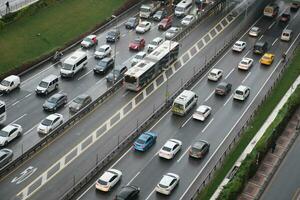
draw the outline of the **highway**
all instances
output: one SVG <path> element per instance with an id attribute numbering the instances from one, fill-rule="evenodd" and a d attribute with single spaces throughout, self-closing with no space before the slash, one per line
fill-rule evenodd
<path id="1" fill-rule="evenodd" d="M 60 64 L 54 64 L 48 63 L 47 65 L 39 67 L 39 69 L 27 74 L 22 77 L 21 89 L 14 91 L 7 95 L 0 96 L 0 100 L 5 101 L 7 106 L 7 120 L 5 124 L 14 123 L 20 124 L 23 128 L 23 136 L 6 146 L 14 151 L 14 158 L 16 158 L 43 138 L 43 135 L 39 135 L 36 130 L 39 123 L 50 114 L 42 110 L 42 105 L 46 99 L 46 97 L 37 96 L 34 90 L 41 80 L 51 74 L 54 74 L 59 76 Z M 69 103 L 77 96 L 83 93 L 87 93 L 94 99 L 95 99 L 105 92 L 111 85 L 107 84 L 105 79 L 105 75 L 94 75 L 93 69 L 97 61 L 93 56 L 95 48 L 85 50 L 89 56 L 87 68 L 75 75 L 74 79 L 60 79 L 59 91 L 67 93 Z M 121 39 L 116 44 L 116 64 L 124 63 L 130 68 L 130 59 L 137 53 L 128 50 L 129 42 L 138 36 L 134 30 L 129 30 L 125 29 L 124 22 L 131 16 L 135 15 L 137 11 L 134 8 L 134 10 L 116 23 L 111 25 L 111 27 L 119 27 L 121 34 Z M 141 36 L 145 38 L 146 42 L 146 45 L 154 38 L 162 34 L 163 32 L 157 30 L 157 22 L 154 22 L 152 26 L 151 31 Z M 65 121 L 70 118 L 71 114 L 69 113 L 68 104 L 66 106 L 58 110 L 59 113 L 63 114 Z M 108 29 L 98 35 L 98 47 L 106 43 L 105 37 Z M 113 113 L 119 109 L 122 104 L 115 103 L 113 107 L 110 107 L 109 111 Z M 62 60 L 65 60 L 69 55 L 75 51 L 83 51 L 80 47 L 76 46 L 73 51 L 65 55 Z M 179 25 L 180 21 L 175 19 L 174 25 Z M 123 90 L 122 92 L 124 96 L 131 96 Z M 48 97 L 55 93 L 55 91 L 47 96 Z M 115 49 L 114 44 L 111 49 Z M 206 29 L 204 29 L 203 34 Z"/>
<path id="2" fill-rule="evenodd" d="M 244 102 L 237 102 L 233 100 L 231 94 L 222 99 L 213 94 L 216 83 L 208 82 L 205 77 L 193 87 L 193 91 L 199 94 L 198 105 L 203 104 L 210 106 L 213 110 L 212 115 L 203 123 L 191 119 L 192 112 L 183 118 L 174 116 L 169 112 L 157 123 L 150 130 L 158 133 L 157 143 L 150 150 L 144 153 L 136 152 L 131 148 L 118 160 L 109 167 L 123 171 L 123 176 L 121 182 L 113 190 L 108 193 L 97 192 L 94 187 L 94 183 L 83 192 L 78 199 L 112 199 L 121 186 L 129 184 L 137 186 L 141 188 L 139 199 L 190 199 L 187 192 L 194 180 L 204 168 L 226 136 L 240 123 L 246 119 L 243 117 L 251 114 L 251 107 L 262 95 L 264 86 L 271 76 L 278 71 L 281 63 L 281 55 L 283 51 L 289 50 L 291 43 L 281 42 L 278 38 L 281 32 L 285 26 L 275 23 L 269 19 L 262 18 L 254 24 L 264 29 L 264 35 L 258 39 L 266 41 L 271 45 L 269 51 L 276 55 L 274 62 L 271 66 L 262 66 L 258 61 L 260 57 L 252 54 L 252 48 L 256 39 L 245 35 L 240 39 L 247 42 L 247 49 L 240 54 L 235 53 L 230 50 L 219 60 L 215 67 L 223 70 L 225 75 L 222 80 L 225 80 L 232 84 L 234 89 L 241 84 L 247 85 L 252 89 L 249 98 Z M 156 185 L 164 174 L 169 172 L 176 173 L 181 177 L 180 183 L 168 197 L 156 193 L 154 189 Z M 157 154 L 162 145 L 170 138 L 180 139 L 183 144 L 182 149 L 174 159 L 170 161 L 159 158 Z M 191 143 L 197 139 L 204 139 L 210 143 L 210 152 L 204 159 L 200 160 L 188 158 L 187 151 Z M 255 61 L 253 66 L 249 72 L 245 72 L 237 70 L 237 63 L 245 56 L 252 57 Z M 295 35 L 294 40 L 300 33 L 300 29 L 298 26 L 300 19 L 299 15 L 295 15 L 294 20 L 289 23 L 288 27 L 294 31 Z"/>
<path id="3" fill-rule="evenodd" d="M 57 160 L 68 152 L 78 143 L 86 138 L 94 130 L 102 124 L 119 109 L 132 99 L 137 94 L 128 92 L 124 88 L 119 91 L 99 108 L 97 111 L 88 116 L 62 136 L 35 156 L 30 160 L 3 179 L 0 184 L 6 186 L 1 189 L 0 193 L 6 197 L 10 198 L 15 195 L 23 188 L 53 164 Z M 15 144 L 32 145 L 39 139 L 35 130 L 35 123 L 32 123 L 35 117 L 34 112 L 38 116 L 42 115 L 47 116 L 42 111 L 41 105 L 45 99 L 35 97 L 34 93 L 27 97 L 28 94 L 32 93 L 39 80 L 51 73 L 58 74 L 58 66 L 48 66 L 24 80 L 20 91 L 12 94 L 16 96 L 12 98 L 1 96 L 7 100 L 14 99 L 7 104 L 13 105 L 12 109 L 17 109 L 8 113 L 9 117 L 18 114 L 18 116 L 26 114 L 24 117 L 14 117 L 17 119 L 16 123 L 22 124 L 22 121 L 29 123 L 27 130 L 27 134 L 9 146 L 15 150 L 16 154 L 22 150 Z M 128 123 L 128 120 L 136 121 L 136 119 L 140 119 L 144 120 L 155 106 L 150 107 L 142 107 L 135 110 L 127 117 L 127 121 L 123 121 L 117 126 L 115 131 L 111 130 L 109 134 L 101 135 L 101 140 L 95 145 L 90 148 L 88 152 L 84 152 L 83 157 L 85 153 L 92 154 L 101 147 L 101 151 L 97 154 L 98 158 L 92 161 L 100 159 L 105 155 L 118 143 L 117 140 L 123 139 L 136 126 L 135 122 L 130 124 L 126 129 L 123 128 L 119 135 L 113 134 L 112 132 L 119 132 L 118 129 Z M 74 97 L 89 88 L 88 92 L 93 97 L 101 92 L 101 78 L 95 77 L 91 72 L 79 80 L 78 79 L 85 74 L 83 73 L 74 78 L 78 80 L 67 81 L 63 79 L 60 89 L 66 92 L 70 91 Z M 187 50 L 195 42 L 195 38 L 206 34 L 212 26 L 226 15 L 226 13 L 222 13 L 211 17 L 206 20 L 191 33 L 190 37 L 185 38 L 182 42 L 181 54 Z M 69 172 L 71 166 L 76 168 L 77 160 L 60 172 L 60 176 L 55 176 L 55 179 L 51 179 L 47 184 L 52 184 L 51 181 L 56 181 L 61 182 L 61 178 L 68 180 L 68 176 L 73 175 Z M 32 175 L 19 183 L 11 181 L 20 176 L 29 166 L 35 169 Z M 88 166 L 80 168 L 81 172 L 76 175 L 75 179 L 82 177 L 87 170 L 94 166 L 93 162 L 87 161 Z M 59 191 L 56 193 L 48 194 L 50 199 L 57 198 L 50 195 L 61 195 L 65 189 L 69 187 L 69 182 L 64 187 L 57 185 Z M 181 76 L 185 81 L 192 75 L 191 70 L 186 73 L 181 69 Z M 165 100 L 158 98 L 160 94 L 154 96 L 145 100 L 150 101 L 158 100 L 158 106 Z M 117 45 L 117 50 L 119 46 L 123 40 L 127 53 L 128 43 L 123 37 Z M 33 115 L 27 115 L 27 113 L 20 113 L 21 109 L 25 111 L 33 109 Z M 215 53 L 216 47 L 207 47 L 211 54 Z M 44 191 L 47 187 L 40 189 L 37 195 L 45 195 Z M 144 36 L 155 37 L 156 35 L 152 31 Z M 89 66 L 85 73 L 92 69 L 89 60 Z M 38 101 L 39 109 L 36 108 L 34 101 Z M 61 112 L 66 116 L 67 111 L 63 109 Z M 178 85 L 175 87 L 170 87 L 170 91 L 175 90 Z M 28 109 L 31 106 L 25 104 L 32 104 L 34 108 Z M 141 109 L 148 112 L 140 113 Z M 134 35 L 135 33 L 131 32 L 127 35 Z M 54 165 L 53 171 L 58 167 Z M 219 47 L 222 44 L 219 39 Z M 177 81 L 175 78 L 169 81 Z M 129 52 L 129 56 L 134 55 Z M 69 100 L 73 97 L 69 95 Z M 84 158 L 90 158 L 89 155 Z M 33 198 L 39 199 L 39 196 Z M 64 172 L 67 176 L 62 175 Z M 117 62 L 120 60 L 117 57 Z"/>

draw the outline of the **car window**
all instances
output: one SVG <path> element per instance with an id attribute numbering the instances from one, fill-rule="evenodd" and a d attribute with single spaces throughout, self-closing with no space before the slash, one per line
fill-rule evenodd
<path id="1" fill-rule="evenodd" d="M 59 119 L 58 117 L 53 120 L 53 124 L 57 122 Z"/>
<path id="2" fill-rule="evenodd" d="M 115 176 L 112 176 L 109 182 L 111 182 L 117 178 L 117 175 L 113 175 Z"/>
<path id="3" fill-rule="evenodd" d="M 175 150 L 179 145 L 177 143 L 175 146 L 174 144 L 173 150 Z"/>
<path id="4" fill-rule="evenodd" d="M 12 135 L 16 130 L 16 128 L 11 130 L 9 135 Z"/>
<path id="5" fill-rule="evenodd" d="M 7 155 L 2 155 L 1 157 L 0 155 L 0 160 L 3 160 L 6 156 Z"/>

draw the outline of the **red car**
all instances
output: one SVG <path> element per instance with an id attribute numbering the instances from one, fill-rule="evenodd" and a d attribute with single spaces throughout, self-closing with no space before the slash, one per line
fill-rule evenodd
<path id="1" fill-rule="evenodd" d="M 137 38 L 129 44 L 129 50 L 134 50 L 138 51 L 144 48 L 145 46 L 145 42 L 144 38 Z"/>
<path id="2" fill-rule="evenodd" d="M 169 16 L 165 18 L 159 23 L 158 28 L 160 30 L 165 30 L 171 27 L 172 25 L 172 18 L 173 17 Z"/>

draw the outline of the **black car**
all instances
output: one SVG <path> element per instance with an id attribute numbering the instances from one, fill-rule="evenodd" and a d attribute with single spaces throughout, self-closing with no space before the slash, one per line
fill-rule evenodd
<path id="1" fill-rule="evenodd" d="M 125 73 L 128 69 L 125 65 L 123 66 L 119 66 L 115 67 L 115 69 L 110 72 L 106 77 L 107 82 L 116 82 L 123 78 Z"/>
<path id="2" fill-rule="evenodd" d="M 196 141 L 190 148 L 189 151 L 189 155 L 190 157 L 199 158 L 203 158 L 209 151 L 209 147 L 210 147 L 209 143 L 203 140 L 198 140 L 200 141 Z"/>
<path id="3" fill-rule="evenodd" d="M 13 155 L 13 151 L 11 149 L 3 148 L 5 149 L 1 149 L 0 152 L 0 169 L 2 168 L 12 160 Z"/>
<path id="4" fill-rule="evenodd" d="M 232 84 L 224 82 L 222 82 L 216 87 L 215 91 L 215 95 L 216 94 L 223 96 L 228 95 L 226 94 L 230 93 L 232 86 Z"/>
<path id="5" fill-rule="evenodd" d="M 129 18 L 128 20 L 125 24 L 126 29 L 133 29 L 137 26 L 139 22 L 138 18 L 134 17 Z"/>
<path id="6" fill-rule="evenodd" d="M 298 2 L 295 1 L 291 3 L 291 5 L 290 9 L 292 12 L 296 12 L 300 7 L 300 2 L 296 1 Z"/>
<path id="7" fill-rule="evenodd" d="M 268 43 L 265 41 L 257 41 L 254 46 L 253 49 L 253 53 L 258 54 L 264 54 L 268 49 Z"/>
<path id="8" fill-rule="evenodd" d="M 156 21 L 160 21 L 166 17 L 167 15 L 167 11 L 165 10 L 158 10 L 153 16 L 153 20 Z"/>
<path id="9" fill-rule="evenodd" d="M 96 66 L 93 70 L 94 70 L 94 73 L 102 74 L 107 73 L 109 69 L 112 69 L 114 65 L 114 61 L 113 58 L 109 57 L 105 57 L 107 58 L 104 58 L 98 62 Z"/>
<path id="10" fill-rule="evenodd" d="M 69 106 L 69 111 L 74 113 L 77 112 L 83 108 L 91 102 L 92 100 L 91 96 L 90 96 L 86 94 L 82 94 L 78 96 L 73 100 L 72 101 Z"/>
<path id="11" fill-rule="evenodd" d="M 109 42 L 115 42 L 119 40 L 120 38 L 120 30 L 118 29 L 113 29 L 109 31 L 106 36 L 106 41 Z"/>
<path id="12" fill-rule="evenodd" d="M 137 199 L 138 195 L 140 191 L 140 188 L 139 188 L 135 186 L 129 185 L 122 187 L 118 194 L 116 195 L 115 200 L 133 200 Z"/>
<path id="13" fill-rule="evenodd" d="M 291 16 L 289 12 L 285 12 L 280 16 L 279 20 L 280 22 L 285 23 L 289 22 Z"/>
<path id="14" fill-rule="evenodd" d="M 55 111 L 59 108 L 65 105 L 66 103 L 67 105 L 67 95 L 64 93 L 57 93 L 53 95 L 47 99 L 43 105 L 43 109 L 47 111 Z"/>

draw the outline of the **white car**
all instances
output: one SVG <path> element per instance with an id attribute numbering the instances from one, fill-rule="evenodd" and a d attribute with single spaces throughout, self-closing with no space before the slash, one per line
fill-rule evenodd
<path id="1" fill-rule="evenodd" d="M 5 146 L 14 139 L 16 138 L 22 134 L 22 129 L 21 125 L 15 124 L 10 124 L 1 129 L 0 134 L 0 146 Z"/>
<path id="2" fill-rule="evenodd" d="M 62 115 L 58 113 L 54 113 L 45 118 L 44 120 L 40 122 L 39 126 L 37 127 L 37 131 L 40 133 L 44 134 L 48 134 L 49 133 L 63 123 L 64 120 L 63 115 Z"/>
<path id="3" fill-rule="evenodd" d="M 250 88 L 246 86 L 242 85 L 240 85 L 235 91 L 233 97 L 233 99 L 244 101 L 246 99 L 247 99 L 250 94 Z"/>
<path id="4" fill-rule="evenodd" d="M 17 88 L 20 88 L 20 77 L 15 75 L 11 75 L 7 77 L 2 80 L 0 84 L 0 92 L 8 93 Z"/>
<path id="5" fill-rule="evenodd" d="M 168 29 L 165 34 L 165 39 L 171 39 L 179 33 L 182 29 L 181 27 L 172 27 Z"/>
<path id="6" fill-rule="evenodd" d="M 157 47 L 163 43 L 163 38 L 159 37 L 157 37 L 153 39 L 147 46 L 147 52 L 149 53 L 156 49 Z"/>
<path id="7" fill-rule="evenodd" d="M 192 117 L 197 120 L 204 121 L 205 121 L 205 120 L 211 113 L 211 109 L 212 111 L 211 107 L 204 105 L 200 105 L 196 110 Z"/>
<path id="8" fill-rule="evenodd" d="M 208 80 L 214 81 L 218 81 L 223 75 L 223 70 L 215 68 L 211 70 L 208 75 Z"/>
<path id="9" fill-rule="evenodd" d="M 244 57 L 239 63 L 238 65 L 238 69 L 247 70 L 249 70 L 253 63 L 253 59 Z"/>
<path id="10" fill-rule="evenodd" d="M 196 17 L 193 15 L 188 15 L 186 16 L 182 19 L 181 24 L 184 26 L 188 26 L 196 20 Z"/>
<path id="11" fill-rule="evenodd" d="M 98 44 L 97 36 L 95 35 L 90 35 L 86 37 L 85 37 L 81 43 L 81 47 L 86 48 L 88 48 Z"/>
<path id="12" fill-rule="evenodd" d="M 155 189 L 158 192 L 166 195 L 170 195 L 170 194 L 175 187 L 179 182 L 180 178 L 179 175 L 172 173 L 167 173 L 167 174 L 163 176 L 159 183 L 157 185 Z"/>
<path id="13" fill-rule="evenodd" d="M 139 24 L 136 28 L 135 31 L 136 29 L 136 33 L 144 33 L 150 30 L 151 28 L 151 23 L 147 21 L 144 21 L 140 23 Z"/>
<path id="14" fill-rule="evenodd" d="M 258 37 L 260 33 L 260 28 L 258 27 L 253 26 L 250 30 L 249 33 L 249 35 L 254 37 Z"/>
<path id="15" fill-rule="evenodd" d="M 234 51 L 241 52 L 245 49 L 246 45 L 246 42 L 242 41 L 238 41 L 233 45 L 232 50 Z"/>
<path id="16" fill-rule="evenodd" d="M 104 45 L 100 46 L 95 52 L 94 55 L 95 58 L 103 59 L 102 58 L 110 56 L 112 52 L 112 47 L 111 49 L 110 45 Z"/>
<path id="17" fill-rule="evenodd" d="M 161 157 L 167 159 L 172 159 L 181 148 L 182 144 L 182 142 L 178 140 L 174 139 L 169 139 L 163 146 L 160 150 L 159 153 L 159 157 Z"/>
<path id="18" fill-rule="evenodd" d="M 131 61 L 131 66 L 133 66 L 143 59 L 148 54 L 146 52 L 142 51 L 140 52 L 139 52 L 135 55 Z"/>
<path id="19" fill-rule="evenodd" d="M 118 170 L 114 169 L 110 169 L 106 171 L 105 171 L 101 177 L 97 180 L 95 185 L 96 189 L 106 192 L 110 191 L 112 187 L 114 187 L 120 180 L 122 176 L 122 172 Z"/>

